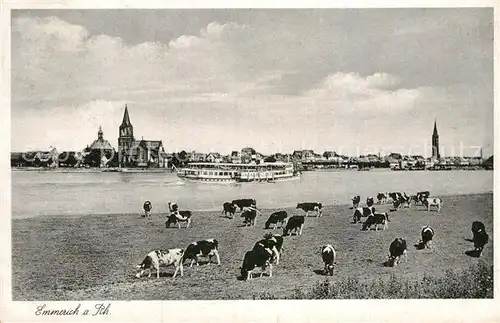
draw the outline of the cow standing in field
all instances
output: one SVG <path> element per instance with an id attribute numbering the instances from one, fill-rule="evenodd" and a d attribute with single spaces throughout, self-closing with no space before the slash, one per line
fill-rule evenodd
<path id="1" fill-rule="evenodd" d="M 323 260 L 325 267 L 324 266 L 324 271 L 325 275 L 328 275 L 333 276 L 334 266 L 336 258 L 336 252 L 332 245 L 328 244 L 326 245 L 321 247 L 322 260 Z"/>
<path id="2" fill-rule="evenodd" d="M 372 207 L 360 207 L 356 209 L 355 210 L 353 216 L 353 222 L 356 223 L 361 221 L 361 217 L 367 217 L 374 214 L 375 213 L 375 209 L 372 205 Z"/>
<path id="3" fill-rule="evenodd" d="M 281 223 L 281 228 L 285 225 L 288 215 L 286 211 L 279 211 L 272 213 L 269 218 L 266 222 L 265 225 L 265 229 L 269 229 L 271 225 L 274 225 L 273 229 L 274 231 L 277 227 L 278 223 Z"/>
<path id="4" fill-rule="evenodd" d="M 258 215 L 262 214 L 253 206 L 252 206 L 243 211 L 241 217 L 244 217 L 244 222 L 245 226 L 255 226 L 256 224 L 257 213 Z"/>
<path id="5" fill-rule="evenodd" d="M 201 241 L 192 242 L 186 249 L 184 253 L 183 260 L 183 264 L 186 260 L 191 259 L 190 267 L 192 267 L 193 263 L 196 263 L 197 266 L 199 266 L 198 259 L 200 257 L 208 257 L 208 264 L 210 264 L 212 256 L 215 256 L 217 261 L 217 265 L 220 265 L 220 259 L 218 251 L 218 240 L 214 239 L 199 240 Z"/>
<path id="6" fill-rule="evenodd" d="M 367 207 L 372 207 L 374 204 L 374 198 L 372 197 L 367 197 L 366 202 Z"/>
<path id="7" fill-rule="evenodd" d="M 484 224 L 482 222 L 478 221 L 474 221 L 472 225 L 473 238 L 474 246 L 476 252 L 479 252 L 479 258 L 482 254 L 482 253 L 484 246 L 488 243 L 489 239 L 489 235 L 486 233 Z"/>
<path id="8" fill-rule="evenodd" d="M 244 210 L 242 209 L 245 207 L 251 207 L 252 205 L 256 206 L 256 200 L 254 199 L 238 199 L 232 201 L 231 204 L 235 205 L 240 208 L 240 212 Z"/>
<path id="9" fill-rule="evenodd" d="M 387 203 L 387 195 L 384 193 L 378 193 L 377 196 L 378 204 L 383 204 Z"/>
<path id="10" fill-rule="evenodd" d="M 316 213 L 316 217 L 321 217 L 322 215 L 322 203 L 314 202 L 304 202 L 302 203 L 298 203 L 296 207 L 296 209 L 301 209 L 306 213 L 305 216 L 307 217 L 309 212 L 311 211 L 315 211 Z"/>
<path id="11" fill-rule="evenodd" d="M 438 212 L 439 212 L 441 208 L 443 205 L 443 200 L 440 198 L 430 197 L 423 200 L 423 204 L 427 209 L 427 211 L 430 211 L 431 206 L 432 206 L 436 207 Z"/>
<path id="12" fill-rule="evenodd" d="M 354 210 L 355 209 L 359 207 L 359 204 L 361 200 L 359 195 L 357 196 L 352 197 L 351 202 L 352 200 L 352 204 Z"/>
<path id="13" fill-rule="evenodd" d="M 272 266 L 271 262 L 273 253 L 270 249 L 259 246 L 254 246 L 253 250 L 246 252 L 244 258 L 243 263 L 240 269 L 241 276 L 244 280 L 248 280 L 252 279 L 252 273 L 255 268 L 260 267 L 261 271 L 260 277 L 262 277 L 263 273 L 268 266 L 269 268 L 269 277 L 272 277 Z"/>
<path id="14" fill-rule="evenodd" d="M 371 228 L 372 225 L 375 225 L 375 231 L 378 231 L 378 226 L 381 225 L 383 226 L 383 230 L 387 229 L 388 225 L 388 222 L 390 222 L 388 213 L 384 213 L 374 213 L 373 215 L 369 215 L 364 223 L 362 227 L 362 230 L 366 230 Z"/>
<path id="15" fill-rule="evenodd" d="M 156 271 L 157 280 L 159 277 L 159 266 L 168 266 L 173 265 L 175 266 L 175 270 L 173 278 L 175 278 L 179 269 L 181 277 L 183 276 L 183 266 L 182 262 L 183 256 L 183 250 L 179 248 L 175 249 L 163 250 L 156 250 L 152 251 L 148 254 L 140 265 L 137 265 L 138 271 L 136 274 L 136 278 L 140 278 L 144 272 L 144 271 L 149 269 L 149 273 L 148 278 L 150 278 L 153 270 L 157 270 Z"/>
<path id="16" fill-rule="evenodd" d="M 297 231 L 298 231 L 298 235 L 302 235 L 303 225 L 304 227 L 305 217 L 303 216 L 292 216 L 287 222 L 286 226 L 283 230 L 283 236 L 285 236 L 289 235 L 293 230 L 297 235 Z"/>
<path id="17" fill-rule="evenodd" d="M 144 212 L 144 216 L 142 217 L 149 218 L 151 216 L 152 204 L 148 199 L 144 204 L 143 206 Z"/>
<path id="18" fill-rule="evenodd" d="M 434 230 L 429 226 L 424 226 L 421 231 L 422 243 L 425 248 L 431 248 L 431 246 L 434 234 Z"/>
<path id="19" fill-rule="evenodd" d="M 229 212 L 229 218 L 233 218 L 236 212 L 237 207 L 236 205 L 229 202 L 225 202 L 223 205 L 223 209 L 222 212 L 226 217 Z"/>
<path id="20" fill-rule="evenodd" d="M 177 224 L 179 229 L 181 228 L 181 224 L 182 222 L 186 222 L 186 228 L 190 228 L 189 227 L 192 221 L 191 218 L 192 214 L 191 211 L 185 210 L 179 211 L 177 206 L 176 204 L 172 204 L 172 206 L 169 202 L 169 208 L 171 212 L 165 223 L 165 227 L 169 228 L 171 224 Z"/>
<path id="21" fill-rule="evenodd" d="M 283 244 L 283 237 L 279 235 L 267 234 L 266 234 L 263 239 L 256 242 L 253 249 L 260 248 L 268 249 L 272 251 L 273 255 L 270 261 L 271 263 L 276 260 L 276 265 L 279 265 L 280 256 L 280 252 L 282 248 Z"/>
<path id="22" fill-rule="evenodd" d="M 389 251 L 390 253 L 388 262 L 389 266 L 394 267 L 396 267 L 398 263 L 403 257 L 405 258 L 405 262 L 407 262 L 407 245 L 406 240 L 405 240 L 401 238 L 397 238 L 390 244 Z"/>

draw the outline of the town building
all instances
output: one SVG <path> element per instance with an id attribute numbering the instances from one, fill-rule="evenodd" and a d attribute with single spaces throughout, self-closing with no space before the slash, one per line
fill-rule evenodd
<path id="1" fill-rule="evenodd" d="M 104 139 L 103 132 L 101 126 L 99 126 L 98 134 L 98 138 L 89 146 L 87 146 L 84 150 L 86 154 L 85 163 L 92 167 L 106 167 L 109 161 L 115 157 L 116 152 L 115 150 L 108 141 Z"/>
<path id="2" fill-rule="evenodd" d="M 147 167 L 162 168 L 166 166 L 166 156 L 163 145 L 161 140 L 135 140 L 134 135 L 133 126 L 131 123 L 127 106 L 126 104 L 122 123 L 119 127 L 118 148 L 118 159 L 120 167 Z"/>

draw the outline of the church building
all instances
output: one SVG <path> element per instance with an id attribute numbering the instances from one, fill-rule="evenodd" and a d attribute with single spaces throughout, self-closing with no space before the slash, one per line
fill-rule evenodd
<path id="1" fill-rule="evenodd" d="M 115 156 L 115 150 L 108 141 L 104 139 L 102 129 L 99 125 L 98 138 L 89 146 L 84 149 L 85 155 L 85 163 L 92 167 L 103 167 L 107 166 L 108 162 Z"/>
<path id="2" fill-rule="evenodd" d="M 435 120 L 434 127 L 434 128 L 432 136 L 432 159 L 434 160 L 438 160 L 440 159 L 439 146 L 439 137 L 437 129 L 436 121 Z"/>
<path id="3" fill-rule="evenodd" d="M 119 128 L 118 147 L 118 158 L 120 167 L 165 167 L 165 151 L 161 140 L 135 140 L 134 135 L 133 127 L 131 123 L 127 105 L 125 109 L 122 123 Z"/>

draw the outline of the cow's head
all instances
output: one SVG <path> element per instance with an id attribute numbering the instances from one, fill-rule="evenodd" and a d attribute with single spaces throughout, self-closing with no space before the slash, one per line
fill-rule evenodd
<path id="1" fill-rule="evenodd" d="M 329 274 L 331 276 L 333 276 L 334 266 L 334 264 L 330 264 L 332 265 L 328 265 L 326 266 L 327 274 Z"/>

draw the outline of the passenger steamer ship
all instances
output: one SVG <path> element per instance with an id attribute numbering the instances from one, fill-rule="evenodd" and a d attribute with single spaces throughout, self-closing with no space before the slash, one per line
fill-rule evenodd
<path id="1" fill-rule="evenodd" d="M 177 169 L 177 174 L 179 178 L 190 181 L 214 183 L 260 182 L 272 182 L 299 179 L 301 174 L 294 170 L 293 163 L 279 162 L 270 162 L 258 164 L 244 164 L 220 163 L 194 162 L 196 163 L 190 163 L 183 167 Z"/>

